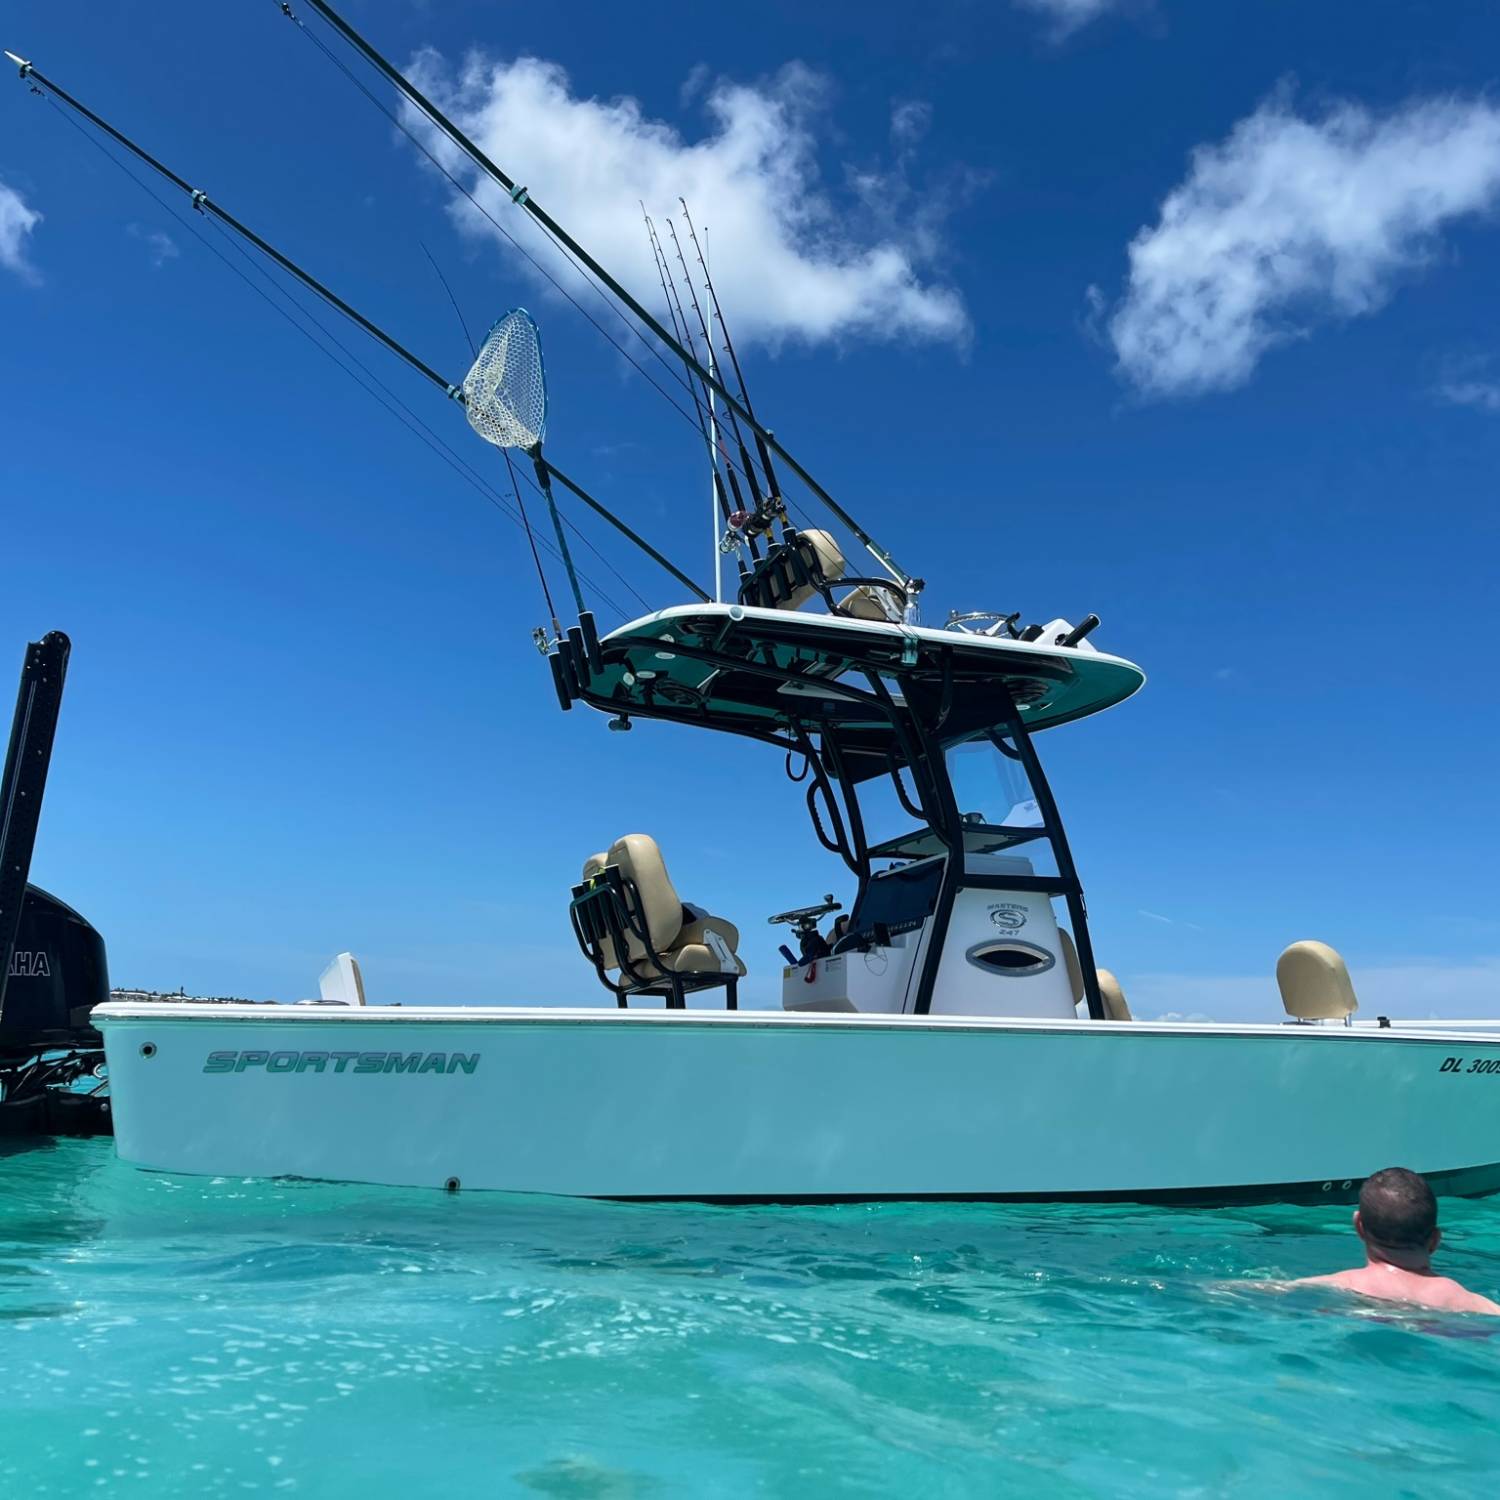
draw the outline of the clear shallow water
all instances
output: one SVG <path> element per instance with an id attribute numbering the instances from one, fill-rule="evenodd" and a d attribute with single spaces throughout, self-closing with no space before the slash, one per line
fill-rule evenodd
<path id="1" fill-rule="evenodd" d="M 1352 1260 L 1346 1211 L 949 1206 L 709 1209 L 151 1176 L 117 1164 L 108 1142 L 68 1142 L 0 1159 L 0 1495 L 295 1493 L 379 1500 L 383 1496 L 946 1495 L 1492 1495 L 1500 1462 L 1500 1329 L 1479 1318 L 1400 1316 L 1319 1291 L 1275 1296 L 1220 1282 L 1331 1271 Z M 1445 1204 L 1445 1268 L 1492 1297 L 1500 1294 L 1500 1203 Z"/>

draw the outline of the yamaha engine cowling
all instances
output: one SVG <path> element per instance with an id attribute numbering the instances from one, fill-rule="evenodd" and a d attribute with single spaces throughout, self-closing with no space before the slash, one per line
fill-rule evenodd
<path id="1" fill-rule="evenodd" d="M 83 917 L 55 897 L 31 884 L 26 888 L 0 1016 L 0 1060 L 19 1057 L 59 1048 L 99 1048 L 102 1039 L 88 1022 L 91 1010 L 108 999 L 109 987 L 105 946 L 101 935 Z"/>

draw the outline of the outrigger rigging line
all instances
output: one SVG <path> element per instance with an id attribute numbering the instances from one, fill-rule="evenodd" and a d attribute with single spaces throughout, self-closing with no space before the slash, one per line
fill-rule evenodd
<path id="1" fill-rule="evenodd" d="M 470 404 L 463 385 L 452 382 L 215 201 L 38 70 L 31 62 L 6 49 L 3 55 L 18 66 L 20 77 L 69 107 L 186 196 L 195 210 L 221 222 L 331 307 L 343 315 L 451 399 L 468 408 Z M 698 599 L 707 602 L 709 595 L 601 502 L 542 455 L 539 432 L 525 448 L 535 466 L 540 487 L 557 526 L 560 552 L 582 612 L 582 598 L 551 492 L 550 480 L 556 480 L 663 568 Z M 540 355 L 537 349 L 537 372 L 540 377 Z"/>
<path id="2" fill-rule="evenodd" d="M 887 550 L 874 540 L 751 411 L 747 402 L 732 393 L 680 340 L 531 197 L 528 187 L 517 183 L 325 0 L 304 1 L 478 167 L 507 193 L 513 202 L 525 210 L 557 244 L 592 274 L 683 362 L 702 383 L 724 400 L 729 409 L 780 459 L 893 576 L 910 598 L 920 590 L 922 582 L 902 569 Z"/>

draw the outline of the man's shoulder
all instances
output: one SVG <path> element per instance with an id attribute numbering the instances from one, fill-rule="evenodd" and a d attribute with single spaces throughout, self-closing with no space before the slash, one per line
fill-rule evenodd
<path id="1" fill-rule="evenodd" d="M 1361 1289 L 1363 1284 L 1362 1280 L 1366 1268 L 1350 1268 L 1352 1269 L 1326 1275 L 1300 1278 L 1285 1284 L 1289 1286 L 1312 1286 L 1319 1285 L 1340 1287 L 1357 1290 Z"/>
<path id="2" fill-rule="evenodd" d="M 1459 1311 L 1483 1313 L 1491 1315 L 1500 1315 L 1500 1305 L 1478 1293 L 1474 1293 L 1455 1280 L 1447 1277 L 1435 1277 L 1434 1281 L 1441 1289 L 1442 1294 L 1441 1305 Z"/>
<path id="3" fill-rule="evenodd" d="M 1387 1274 L 1376 1274 L 1369 1266 L 1350 1269 L 1328 1275 L 1300 1279 L 1286 1284 L 1290 1286 L 1330 1286 L 1385 1301 L 1401 1301 L 1445 1310 L 1500 1315 L 1500 1304 L 1470 1291 L 1452 1278 L 1434 1275 L 1420 1276 L 1415 1274 L 1394 1279 Z"/>

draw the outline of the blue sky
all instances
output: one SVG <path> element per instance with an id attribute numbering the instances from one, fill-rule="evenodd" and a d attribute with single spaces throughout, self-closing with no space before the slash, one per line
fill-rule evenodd
<path id="1" fill-rule="evenodd" d="M 958 607 L 1104 617 L 1097 643 L 1142 663 L 1151 681 L 1129 705 L 1041 739 L 1090 896 L 1096 948 L 1143 1013 L 1272 1014 L 1279 948 L 1314 935 L 1345 951 L 1368 1009 L 1462 1013 L 1500 1001 L 1494 672 L 1488 663 L 1500 439 L 1498 15 L 1484 3 L 953 3 L 910 6 L 698 5 L 523 7 L 349 0 L 350 18 L 442 93 L 602 260 L 638 275 L 645 237 L 629 208 L 687 191 L 709 240 L 757 406 L 827 486 L 928 583 L 927 621 Z M 611 736 L 598 716 L 559 713 L 528 632 L 544 617 L 521 534 L 22 83 L 0 91 L 0 373 L 6 530 L 0 664 L 49 627 L 72 635 L 75 655 L 33 878 L 75 903 L 105 932 L 116 982 L 294 998 L 339 948 L 359 953 L 374 1000 L 594 1000 L 596 988 L 566 929 L 566 892 L 585 856 L 627 830 L 658 835 L 683 894 L 739 921 L 757 1002 L 780 996 L 770 912 L 844 888 L 770 751 L 655 725 Z M 473 328 L 524 301 L 542 322 L 552 388 L 549 452 L 699 577 L 709 574 L 705 474 L 693 430 L 510 251 L 453 209 L 451 190 L 267 1 L 92 8 L 15 0 L 1 39 L 457 377 L 469 349 L 422 245 L 441 263 Z M 496 470 L 452 408 L 371 348 L 360 356 L 473 464 Z M 669 583 L 579 516 L 587 535 L 652 606 L 675 602 Z M 579 560 L 622 613 L 642 612 L 626 585 L 587 550 Z"/>

